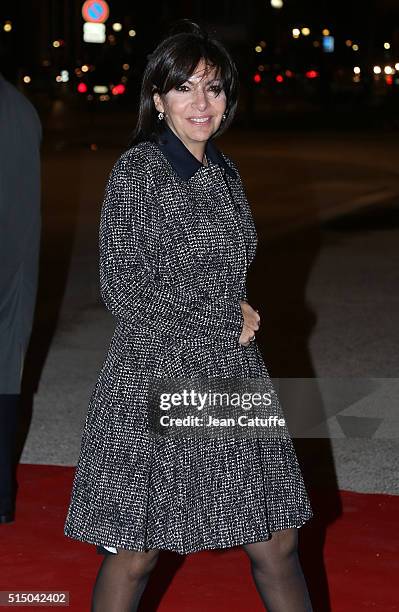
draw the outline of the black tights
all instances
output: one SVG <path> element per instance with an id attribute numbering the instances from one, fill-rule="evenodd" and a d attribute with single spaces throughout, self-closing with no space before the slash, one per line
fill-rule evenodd
<path id="1" fill-rule="evenodd" d="M 118 549 L 118 554 L 111 553 L 106 555 L 99 569 L 93 591 L 91 612 L 136 612 L 138 605 L 151 573 L 157 562 L 159 552 L 156 548 L 145 552 L 131 551 L 124 549 Z"/>
<path id="2" fill-rule="evenodd" d="M 299 560 L 297 551 L 298 533 L 296 527 L 274 532 L 270 540 L 242 545 L 251 562 L 251 572 L 257 589 L 268 612 L 312 612 L 312 607 L 308 591 Z"/>
<path id="3" fill-rule="evenodd" d="M 268 612 L 313 612 L 306 584 L 299 561 L 297 550 L 298 533 L 296 528 L 273 532 L 271 540 L 242 545 L 251 562 L 251 572 L 257 589 Z M 158 560 L 159 550 L 153 549 L 146 552 L 141 552 L 118 549 L 118 553 L 106 555 L 99 570 L 93 591 L 91 612 L 136 612 L 138 605 L 151 573 Z"/>

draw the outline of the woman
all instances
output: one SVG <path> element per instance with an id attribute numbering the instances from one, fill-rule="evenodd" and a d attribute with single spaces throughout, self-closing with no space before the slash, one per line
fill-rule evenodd
<path id="1" fill-rule="evenodd" d="M 90 401 L 64 534 L 108 549 L 94 585 L 92 611 L 135 611 L 161 548 L 186 554 L 201 550 L 242 545 L 250 559 L 255 584 L 268 612 L 312 610 L 297 554 L 297 529 L 313 516 L 291 439 L 280 436 L 260 439 L 153 436 L 149 429 L 147 406 L 151 378 L 209 376 L 238 379 L 258 378 L 270 379 L 255 339 L 261 316 L 246 300 L 246 272 L 254 257 L 257 238 L 249 205 L 235 164 L 215 147 L 212 139 L 230 125 L 237 105 L 238 85 L 236 68 L 225 48 L 195 25 L 185 20 L 184 29 L 164 39 L 149 58 L 142 85 L 139 117 L 132 145 L 116 163 L 108 181 L 100 222 L 100 274 L 102 299 L 118 321 L 112 341 Z"/>

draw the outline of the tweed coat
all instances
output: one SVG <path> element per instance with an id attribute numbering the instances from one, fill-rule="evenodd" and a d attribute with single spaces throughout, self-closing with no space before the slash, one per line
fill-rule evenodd
<path id="1" fill-rule="evenodd" d="M 206 149 L 208 167 L 201 164 L 167 126 L 161 143 L 140 142 L 121 155 L 110 174 L 101 213 L 100 230 L 100 284 L 103 301 L 116 318 L 115 331 L 89 403 L 64 531 L 66 536 L 97 545 L 115 553 L 118 547 L 141 551 L 156 547 L 186 554 L 205 549 L 223 548 L 270 538 L 273 531 L 304 524 L 313 514 L 291 439 L 210 439 L 168 438 L 156 439 L 149 435 L 146 407 L 151 376 L 185 377 L 208 376 L 254 378 L 269 375 L 256 341 L 245 347 L 238 343 L 243 321 L 239 300 L 246 299 L 246 273 L 255 255 L 257 240 L 255 225 L 236 164 L 209 140 Z"/>

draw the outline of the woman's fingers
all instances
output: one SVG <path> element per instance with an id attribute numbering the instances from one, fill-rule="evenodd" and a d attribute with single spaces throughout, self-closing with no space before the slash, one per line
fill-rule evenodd
<path id="1" fill-rule="evenodd" d="M 245 346 L 249 346 L 249 345 L 253 340 L 255 336 L 255 331 L 252 326 L 248 326 L 244 322 L 242 332 L 240 336 L 239 343 Z"/>
<path id="2" fill-rule="evenodd" d="M 242 333 L 240 337 L 240 344 L 248 347 L 251 342 L 251 338 L 253 341 L 256 332 L 260 329 L 260 318 L 259 311 L 251 306 L 246 302 L 242 302 L 242 308 L 244 320 L 243 325 Z"/>

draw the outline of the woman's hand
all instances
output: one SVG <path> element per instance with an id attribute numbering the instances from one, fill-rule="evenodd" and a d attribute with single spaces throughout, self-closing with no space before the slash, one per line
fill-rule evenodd
<path id="1" fill-rule="evenodd" d="M 251 338 L 254 338 L 255 332 L 259 330 L 260 324 L 260 317 L 258 311 L 254 309 L 245 301 L 240 300 L 240 304 L 242 313 L 244 318 L 243 328 L 239 340 L 239 344 L 246 346 L 250 345 Z"/>

